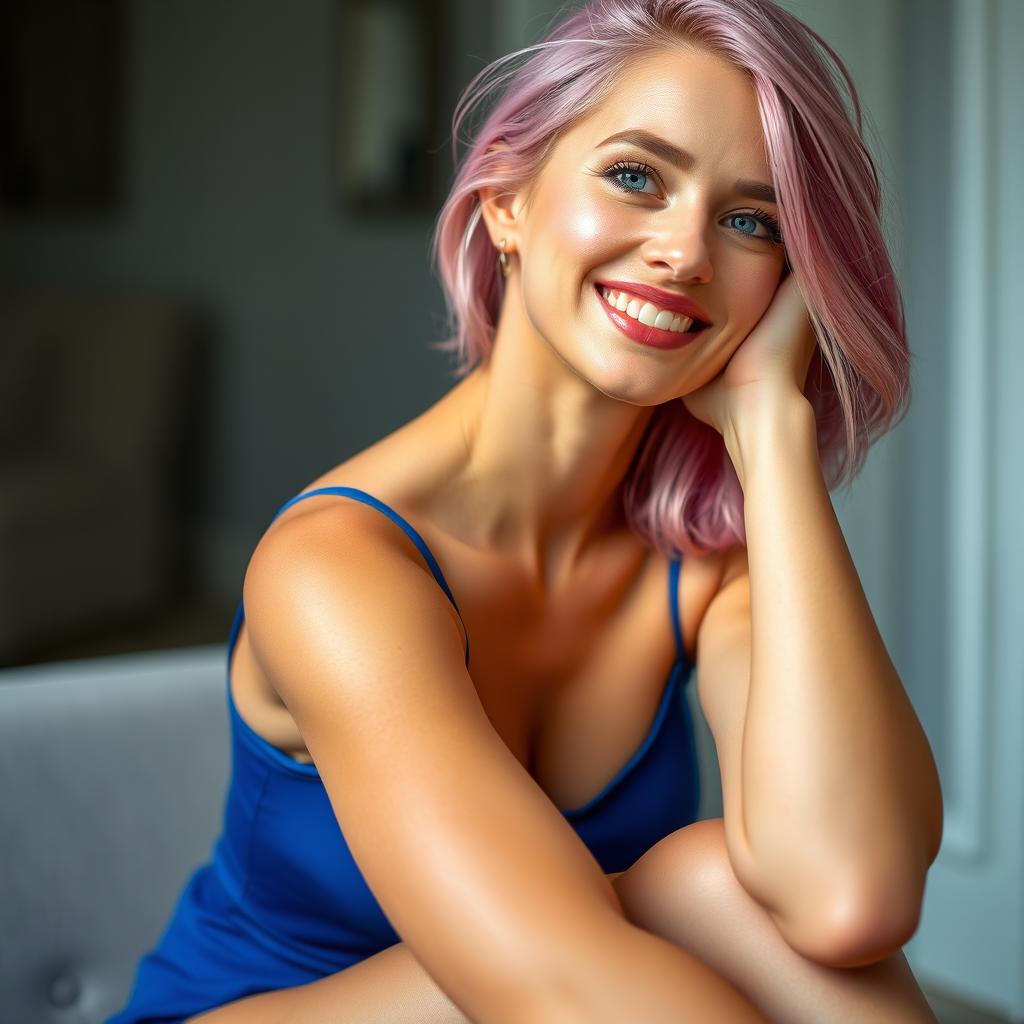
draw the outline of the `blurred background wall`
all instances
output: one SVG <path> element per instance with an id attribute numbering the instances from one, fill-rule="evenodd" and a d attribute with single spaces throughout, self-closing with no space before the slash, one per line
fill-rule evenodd
<path id="1" fill-rule="evenodd" d="M 224 639 L 250 552 L 278 507 L 316 475 L 402 423 L 438 398 L 454 381 L 444 357 L 428 347 L 442 336 L 443 300 L 428 263 L 428 237 L 439 205 L 361 219 L 343 209 L 335 150 L 345 136 L 339 88 L 353 31 L 352 5 L 316 0 L 287 4 L 241 0 L 135 0 L 122 5 L 124 31 L 119 194 L 111 208 L 97 212 L 0 209 L 0 288 L 14 294 L 41 293 L 45 306 L 70 296 L 115 304 L 131 299 L 163 299 L 185 322 L 178 344 L 194 350 L 177 386 L 150 373 L 137 382 L 114 350 L 91 348 L 106 380 L 93 389 L 93 415 L 118 416 L 119 429 L 132 429 L 127 392 L 144 388 L 148 408 L 158 401 L 168 406 L 167 441 L 182 445 L 161 497 L 175 517 L 165 590 L 136 586 L 139 600 L 121 603 L 112 632 L 105 629 L 94 600 L 43 633 L 11 638 L 0 663 L 15 664 L 73 652 L 103 653 L 120 645 L 145 646 L 151 629 L 171 643 Z M 438 104 L 449 118 L 459 88 L 496 53 L 490 5 L 470 1 L 452 5 L 445 21 Z M 96 488 L 96 503 L 117 505 L 119 483 L 104 478 L 99 455 L 91 475 L 64 474 L 56 492 Z M 20 587 L 47 593 L 73 585 L 66 568 L 43 559 L 25 571 Z M 10 478 L 3 502 L 35 522 L 32 480 Z M 131 533 L 108 550 L 107 574 L 131 573 Z M 447 125 L 429 140 L 442 174 L 451 180 Z M 83 322 L 81 310 L 67 312 L 61 331 Z M 28 413 L 35 433 L 44 428 L 40 406 Z M 37 8 L 66 14 L 67 5 L 40 0 Z"/>

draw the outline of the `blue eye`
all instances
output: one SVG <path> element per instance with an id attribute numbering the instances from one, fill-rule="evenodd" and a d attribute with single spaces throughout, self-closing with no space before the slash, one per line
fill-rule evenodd
<path id="1" fill-rule="evenodd" d="M 656 172 L 647 165 L 639 162 L 619 161 L 603 173 L 619 189 L 626 192 L 644 192 L 643 186 L 649 178 L 656 176 Z M 637 184 L 638 179 L 642 179 L 640 187 L 635 189 L 632 185 Z M 630 183 L 626 184 L 620 179 L 621 175 Z"/>
<path id="2" fill-rule="evenodd" d="M 776 242 L 781 241 L 777 220 L 770 215 L 761 211 L 756 215 L 741 214 L 732 214 L 727 219 L 744 221 L 755 227 L 759 223 L 769 231 L 769 236 L 756 235 L 751 231 L 741 230 L 741 233 L 747 234 L 751 237 L 766 237 Z"/>
<path id="3" fill-rule="evenodd" d="M 751 225 L 756 229 L 757 223 L 758 223 L 755 219 L 742 214 L 734 214 L 728 219 L 737 219 L 745 221 Z M 746 233 L 754 233 L 752 232 L 743 232 Z"/>

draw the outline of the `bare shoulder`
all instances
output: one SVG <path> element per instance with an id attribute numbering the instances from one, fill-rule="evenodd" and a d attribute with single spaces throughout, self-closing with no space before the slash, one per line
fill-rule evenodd
<path id="1" fill-rule="evenodd" d="M 365 504 L 332 495 L 312 497 L 287 510 L 260 539 L 249 562 L 242 585 L 250 643 L 268 681 L 294 715 L 301 696 L 287 691 L 300 679 L 304 688 L 315 686 L 311 673 L 294 670 L 312 651 L 330 658 L 338 673 L 360 674 L 358 664 L 345 667 L 361 651 L 386 648 L 398 632 L 446 667 L 453 658 L 463 665 L 465 643 L 459 618 L 413 542 L 398 525 Z"/>

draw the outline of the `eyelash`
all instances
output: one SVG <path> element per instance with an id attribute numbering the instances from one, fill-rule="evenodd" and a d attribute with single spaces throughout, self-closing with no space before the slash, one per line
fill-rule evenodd
<path id="1" fill-rule="evenodd" d="M 640 162 L 619 160 L 600 175 L 609 179 L 613 185 L 622 191 L 631 194 L 646 194 L 637 189 L 628 188 L 617 179 L 617 175 L 625 171 L 629 171 L 660 179 L 658 172 L 647 164 Z M 771 214 L 758 207 L 752 214 L 732 214 L 731 217 L 746 216 L 763 224 L 771 233 L 770 240 L 778 244 L 782 243 L 781 227 L 777 219 Z M 754 234 L 746 237 L 758 238 Z"/>

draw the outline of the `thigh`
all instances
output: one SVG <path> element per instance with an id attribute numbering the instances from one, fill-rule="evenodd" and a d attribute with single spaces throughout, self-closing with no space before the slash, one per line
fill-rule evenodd
<path id="1" fill-rule="evenodd" d="M 254 995 L 189 1019 L 186 1024 L 276 1024 L 286 1020 L 300 1021 L 304 1024 L 399 1024 L 472 1024 L 422 967 L 405 943 L 399 942 L 337 973 L 304 985 Z"/>
<path id="2" fill-rule="evenodd" d="M 336 1024 L 340 1019 L 349 1024 L 470 1024 L 469 1020 L 449 998 L 422 966 L 405 943 L 400 942 L 338 973 L 301 986 L 254 995 L 192 1018 L 187 1024 L 275 1024 L 284 1019 L 300 1020 L 305 1024 Z M 636 924 L 649 912 L 649 903 L 656 900 L 658 880 L 664 876 L 664 858 L 645 855 L 627 870 L 608 874 L 620 897 L 626 917 Z"/>

